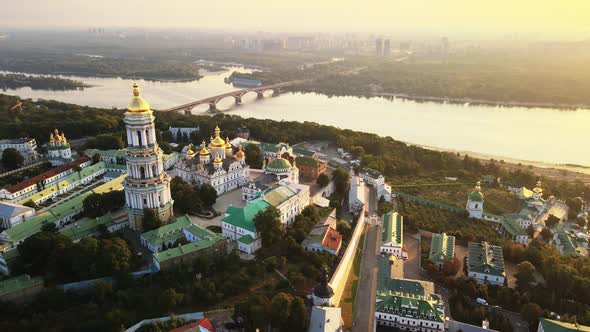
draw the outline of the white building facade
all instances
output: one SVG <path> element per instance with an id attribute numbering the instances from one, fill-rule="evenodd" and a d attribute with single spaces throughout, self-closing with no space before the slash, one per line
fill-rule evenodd
<path id="1" fill-rule="evenodd" d="M 62 165 L 73 160 L 70 144 L 68 143 L 64 133 L 59 134 L 59 132 L 56 128 L 53 133 L 50 134 L 50 138 L 47 147 L 47 158 L 53 167 L 57 166 Z"/>
<path id="2" fill-rule="evenodd" d="M 144 207 L 156 210 L 160 218 L 164 223 L 168 223 L 173 215 L 172 210 L 173 202 L 170 190 L 170 178 L 164 170 L 161 151 L 156 141 L 154 119 L 153 114 L 147 102 L 141 98 L 138 85 L 134 83 L 133 98 L 129 105 L 124 119 L 128 144 L 126 161 L 128 175 L 124 182 L 125 193 L 129 219 L 129 225 L 132 230 L 142 230 L 143 215 Z"/>
<path id="3" fill-rule="evenodd" d="M 190 145 L 184 154 L 184 158 L 179 159 L 175 165 L 174 170 L 175 175 L 187 182 L 196 185 L 208 184 L 214 187 L 218 195 L 234 190 L 248 184 L 250 176 L 250 168 L 245 162 L 245 154 L 241 146 L 238 149 L 235 154 L 229 140 L 223 140 L 220 136 L 220 129 L 216 127 L 214 136 L 207 147 L 204 141 L 201 145 L 198 153 Z"/>

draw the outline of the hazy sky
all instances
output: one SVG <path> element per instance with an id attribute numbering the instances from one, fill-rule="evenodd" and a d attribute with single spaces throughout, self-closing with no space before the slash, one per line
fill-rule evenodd
<path id="1" fill-rule="evenodd" d="M 590 38 L 590 0 L 357 0 L 130 0 L 2 0 L 2 9 L 0 13 L 0 27 L 87 27 L 91 26 L 154 27 L 183 27 L 220 30 L 258 30 L 284 32 L 304 31 L 337 32 L 368 32 L 402 34 L 423 33 L 437 35 L 475 35 L 494 36 L 510 34 L 548 38 L 562 37 L 569 39 Z"/>

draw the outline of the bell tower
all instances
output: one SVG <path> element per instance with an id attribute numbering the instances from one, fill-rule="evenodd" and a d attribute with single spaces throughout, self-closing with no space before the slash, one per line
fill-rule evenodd
<path id="1" fill-rule="evenodd" d="M 124 121 L 126 126 L 127 146 L 126 162 L 128 175 L 124 181 L 125 195 L 130 228 L 137 231 L 142 231 L 143 213 L 145 208 L 154 209 L 164 224 L 169 223 L 173 216 L 172 210 L 173 202 L 170 189 L 170 178 L 164 170 L 162 159 L 162 153 L 156 141 L 154 117 L 149 105 L 140 95 L 140 89 L 136 82 L 133 86 L 133 97 L 125 114 Z"/>

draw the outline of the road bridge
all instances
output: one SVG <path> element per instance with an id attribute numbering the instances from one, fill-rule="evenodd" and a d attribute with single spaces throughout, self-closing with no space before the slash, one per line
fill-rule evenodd
<path id="1" fill-rule="evenodd" d="M 243 96 L 252 92 L 256 93 L 258 99 L 262 99 L 264 97 L 264 93 L 268 91 L 273 91 L 273 96 L 280 94 L 282 89 L 298 84 L 300 84 L 304 81 L 288 81 L 290 82 L 285 82 L 255 87 L 232 91 L 227 93 L 218 95 L 195 101 L 181 105 L 166 109 L 160 110 L 160 112 L 168 112 L 172 111 L 177 112 L 182 112 L 185 114 L 190 114 L 193 108 L 199 105 L 208 104 L 209 106 L 208 112 L 214 112 L 218 111 L 216 106 L 218 102 L 226 98 L 234 98 L 236 104 L 241 104 Z"/>

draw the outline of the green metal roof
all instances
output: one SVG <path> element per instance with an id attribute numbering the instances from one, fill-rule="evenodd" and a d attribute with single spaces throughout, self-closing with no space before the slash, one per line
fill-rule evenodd
<path id="1" fill-rule="evenodd" d="M 440 234 L 433 234 L 431 241 L 431 245 L 430 249 L 429 258 L 432 262 L 441 263 L 446 260 L 454 258 L 455 244 L 455 236 L 449 236 L 445 233 Z"/>
<path id="2" fill-rule="evenodd" d="M 389 258 L 380 256 L 378 259 L 378 272 L 375 310 L 381 312 L 390 312 L 404 317 L 413 318 L 421 317 L 433 321 L 440 322 L 444 322 L 444 303 L 439 295 L 432 293 L 428 293 L 424 286 L 424 282 L 413 280 L 391 278 L 391 270 Z M 434 287 L 430 282 L 432 292 Z"/>
<path id="3" fill-rule="evenodd" d="M 44 223 L 54 223 L 58 220 L 51 212 L 51 210 L 48 210 L 24 222 L 5 230 L 4 232 L 10 239 L 13 243 L 19 242 L 32 235 L 40 231 Z"/>
<path id="4" fill-rule="evenodd" d="M 278 206 L 292 197 L 296 195 L 296 193 L 288 187 L 283 185 L 279 185 L 268 190 L 264 192 L 262 198 L 269 204 L 275 207 Z"/>
<path id="5" fill-rule="evenodd" d="M 175 222 L 165 225 L 157 229 L 152 230 L 141 234 L 141 237 L 147 242 L 153 246 L 157 246 L 169 241 L 175 241 L 183 236 L 183 230 L 191 225 L 191 221 L 188 217 L 184 216 L 184 217 L 177 218 Z"/>
<path id="6" fill-rule="evenodd" d="M 250 235 L 245 235 L 241 237 L 236 241 L 246 244 L 250 244 L 254 242 L 256 240 Z"/>
<path id="7" fill-rule="evenodd" d="M 393 242 L 400 246 L 402 245 L 403 241 L 403 217 L 396 212 L 390 212 L 383 215 L 382 232 L 382 244 Z"/>
<path id="8" fill-rule="evenodd" d="M 15 243 L 20 241 L 40 231 L 44 223 L 54 223 L 61 218 L 75 212 L 80 212 L 83 207 L 83 203 L 84 199 L 94 193 L 103 193 L 115 190 L 122 190 L 123 188 L 121 183 L 126 176 L 126 174 L 122 174 L 120 177 L 103 184 L 91 190 L 76 196 L 71 199 L 45 211 L 26 221 L 15 226 L 5 230 L 4 233 Z"/>
<path id="9" fill-rule="evenodd" d="M 96 218 L 92 218 L 81 221 L 76 222 L 76 224 L 69 227 L 60 232 L 73 241 L 76 241 L 86 237 L 90 236 L 95 233 L 100 225 L 111 225 L 113 222 L 113 217 L 109 214 Z"/>
<path id="10" fill-rule="evenodd" d="M 314 158 L 310 157 L 297 157 L 296 159 L 296 163 L 302 165 L 313 167 L 319 167 L 320 165 L 320 161 Z"/>
<path id="11" fill-rule="evenodd" d="M 196 234 L 199 239 L 198 241 L 192 242 L 184 245 L 180 245 L 176 247 L 153 254 L 159 262 L 163 262 L 167 260 L 176 258 L 188 254 L 201 250 L 209 248 L 225 240 L 225 238 L 221 235 L 196 225 L 191 224 L 188 228 L 191 233 Z M 185 219 L 190 221 L 187 215 L 179 218 L 181 220 Z"/>
<path id="12" fill-rule="evenodd" d="M 558 237 L 561 249 L 564 255 L 578 255 L 578 245 L 577 241 L 574 241 L 574 235 L 566 231 L 563 224 L 557 224 L 554 229 Z"/>
<path id="13" fill-rule="evenodd" d="M 488 274 L 498 276 L 505 276 L 504 267 L 504 262 L 502 248 L 499 246 L 492 245 L 486 242 L 469 242 L 468 247 L 469 254 L 468 259 L 468 271 Z"/>
<path id="14" fill-rule="evenodd" d="M 125 158 L 126 157 L 127 149 L 110 150 L 92 149 L 88 149 L 84 151 L 84 154 L 91 157 L 95 155 L 96 154 L 100 155 L 102 157 L 121 158 Z"/>
<path id="15" fill-rule="evenodd" d="M 469 194 L 468 199 L 472 201 L 481 202 L 483 201 L 483 195 L 481 192 L 477 191 L 474 191 Z"/>
<path id="16" fill-rule="evenodd" d="M 568 323 L 555 320 L 545 319 L 547 318 L 540 318 L 540 324 L 543 328 L 543 332 L 563 332 L 586 331 L 590 331 L 590 327 L 577 324 Z"/>
<path id="17" fill-rule="evenodd" d="M 43 190 L 38 192 L 31 196 L 25 198 L 18 203 L 23 204 L 30 200 L 36 201 L 42 198 L 52 194 L 63 188 L 68 186 L 75 182 L 87 177 L 94 173 L 103 169 L 105 169 L 105 163 L 100 162 L 83 168 L 82 168 L 80 172 L 74 172 L 63 178 L 59 182 L 49 186 L 46 186 Z"/>
<path id="18" fill-rule="evenodd" d="M 285 159 L 281 158 L 278 158 L 271 160 L 266 166 L 267 169 L 271 169 L 284 170 L 291 168 L 291 165 L 289 161 Z"/>
<path id="19" fill-rule="evenodd" d="M 244 207 L 242 208 L 230 206 L 226 209 L 226 214 L 229 214 L 222 220 L 225 222 L 240 228 L 242 228 L 252 232 L 256 232 L 256 228 L 254 222 L 255 215 L 271 206 L 265 200 L 258 199 L 249 203 Z"/>
<path id="20" fill-rule="evenodd" d="M 503 227 L 512 237 L 528 235 L 525 230 L 520 227 L 515 220 L 509 217 L 505 217 L 500 219 L 500 222 Z"/>
<path id="21" fill-rule="evenodd" d="M 24 274 L 15 277 L 4 280 L 5 281 L 0 281 L 0 296 L 2 296 L 16 292 L 21 290 L 26 289 L 37 286 L 43 285 L 43 277 L 36 277 L 32 278 L 28 275 Z"/>
<path id="22" fill-rule="evenodd" d="M 297 155 L 306 156 L 312 156 L 317 152 L 309 150 L 301 148 L 293 148 L 293 152 Z M 299 162 L 298 160 L 297 162 Z"/>

